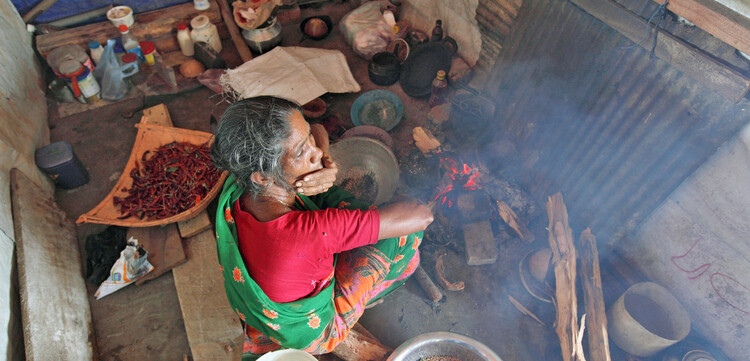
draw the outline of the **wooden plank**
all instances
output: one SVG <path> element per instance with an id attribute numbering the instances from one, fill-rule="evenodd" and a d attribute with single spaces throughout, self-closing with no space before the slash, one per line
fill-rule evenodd
<path id="1" fill-rule="evenodd" d="M 185 221 L 181 221 L 177 223 L 180 235 L 183 238 L 189 238 L 212 228 L 212 224 L 208 216 L 208 214 L 205 210 L 201 212 L 196 216 L 190 219 Z"/>
<path id="2" fill-rule="evenodd" d="M 140 40 L 150 40 L 167 36 L 176 44 L 176 33 L 176 25 L 181 22 L 188 22 L 197 15 L 207 15 L 212 23 L 216 24 L 223 22 L 217 3 L 213 0 L 210 9 L 201 11 L 196 10 L 191 2 L 186 3 L 134 15 L 136 23 L 133 27 L 133 34 Z M 120 36 L 119 32 L 109 21 L 105 21 L 64 30 L 47 34 L 43 34 L 36 37 L 36 48 L 44 58 L 52 50 L 57 47 L 68 44 L 76 44 L 86 48 L 88 42 L 94 40 L 104 44 L 107 39 L 115 38 Z M 158 50 L 166 50 L 165 46 L 155 43 Z"/>
<path id="3" fill-rule="evenodd" d="M 134 227 L 129 229 L 127 233 L 127 237 L 133 237 L 138 240 L 138 244 L 143 246 L 148 252 L 148 260 L 154 268 L 151 272 L 136 280 L 136 284 L 139 285 L 147 281 L 157 278 L 177 266 L 186 262 L 187 260 L 180 235 L 175 224 L 169 224 L 165 226 L 147 227 Z"/>
<path id="4" fill-rule="evenodd" d="M 744 75 L 716 59 L 709 54 L 664 31 L 658 30 L 658 39 L 656 43 L 655 55 L 707 87 L 726 98 L 736 103 L 742 100 L 750 87 L 750 78 Z M 656 32 L 650 31 L 648 37 L 644 40 L 644 31 L 647 27 L 647 21 L 624 7 L 611 0 L 570 0 L 587 12 L 646 49 L 650 50 Z"/>
<path id="5" fill-rule="evenodd" d="M 229 304 L 224 286 L 224 280 L 221 274 L 216 249 L 216 240 L 213 231 L 205 231 L 187 240 L 186 250 L 189 261 L 173 270 L 174 279 L 184 320 L 185 327 L 194 360 L 239 360 L 242 354 L 243 334 L 239 319 Z"/>
<path id="6" fill-rule="evenodd" d="M 670 0 L 666 8 L 690 21 L 700 28 L 737 49 L 747 54 L 750 54 L 750 19 L 749 19 L 717 2 L 712 0 Z M 658 3 L 663 4 L 665 0 L 653 0 Z"/>
<path id="7" fill-rule="evenodd" d="M 143 110 L 143 116 L 141 119 L 141 123 L 146 124 L 152 124 L 171 127 L 173 124 L 171 120 L 167 106 L 164 104 L 159 104 L 152 107 Z"/>
<path id="8" fill-rule="evenodd" d="M 588 361 L 611 361 L 609 346 L 609 339 L 607 331 L 607 320 L 602 288 L 602 284 L 596 239 L 588 227 L 582 233 L 579 239 L 579 258 L 581 262 L 580 268 L 585 307 L 588 344 Z"/>
<path id="9" fill-rule="evenodd" d="M 553 254 L 552 263 L 554 267 L 555 286 L 556 323 L 555 330 L 560 340 L 563 361 L 571 361 L 575 359 L 578 329 L 576 288 L 576 253 L 571 229 L 568 222 L 568 215 L 562 196 L 559 192 L 549 198 L 546 206 L 549 220 L 549 244 Z"/>
<path id="10" fill-rule="evenodd" d="M 15 167 L 11 172 L 12 206 L 17 253 L 17 262 L 24 340 L 27 360 L 94 360 L 93 344 L 94 338 L 88 295 L 82 274 L 81 260 L 74 225 L 57 206 L 52 198 Z"/>
<path id="11" fill-rule="evenodd" d="M 535 237 L 528 229 L 508 204 L 503 201 L 498 201 L 497 206 L 499 213 L 501 217 L 508 226 L 510 226 L 521 240 L 526 243 L 530 243 L 534 241 Z"/>

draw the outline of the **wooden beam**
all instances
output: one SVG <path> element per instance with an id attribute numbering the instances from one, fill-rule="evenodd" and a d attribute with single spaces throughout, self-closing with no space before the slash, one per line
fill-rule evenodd
<path id="1" fill-rule="evenodd" d="M 624 7 L 611 0 L 570 0 L 587 12 L 613 28 L 632 41 L 649 50 L 654 42 L 654 36 L 658 33 L 655 51 L 655 55 L 707 87 L 726 98 L 736 103 L 742 99 L 750 88 L 750 79 L 709 54 L 662 30 L 650 31 L 648 37 L 644 40 L 644 30 L 647 26 L 647 21 Z"/>
<path id="2" fill-rule="evenodd" d="M 512 228 L 516 234 L 522 241 L 526 243 L 530 243 L 534 241 L 535 237 L 528 229 L 512 209 L 506 202 L 502 201 L 498 201 L 497 206 L 499 214 L 506 224 Z"/>
<path id="3" fill-rule="evenodd" d="M 609 339 L 607 331 L 607 320 L 604 300 L 596 239 L 588 227 L 582 232 L 578 243 L 581 277 L 585 308 L 588 344 L 588 361 L 611 361 L 611 357 L 609 349 Z"/>
<path id="4" fill-rule="evenodd" d="M 666 8 L 690 21 L 700 28 L 737 49 L 747 54 L 750 54 L 750 20 L 738 13 L 713 0 L 670 0 Z M 665 0 L 654 0 L 656 3 L 663 4 Z"/>

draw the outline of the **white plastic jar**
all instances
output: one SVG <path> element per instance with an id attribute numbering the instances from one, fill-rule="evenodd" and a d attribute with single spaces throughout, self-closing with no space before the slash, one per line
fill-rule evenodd
<path id="1" fill-rule="evenodd" d="M 190 23 L 192 30 L 190 35 L 194 43 L 200 41 L 208 43 L 217 53 L 221 53 L 222 47 L 221 40 L 218 33 L 217 27 L 211 23 L 209 18 L 205 15 L 199 15 L 192 19 Z"/>

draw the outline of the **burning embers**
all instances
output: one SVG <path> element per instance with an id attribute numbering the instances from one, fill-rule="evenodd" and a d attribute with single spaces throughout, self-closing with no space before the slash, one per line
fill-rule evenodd
<path id="1" fill-rule="evenodd" d="M 473 167 L 466 163 L 462 163 L 459 167 L 459 162 L 448 156 L 441 155 L 440 160 L 441 169 L 444 168 L 446 172 L 444 178 L 449 180 L 448 184 L 442 187 L 434 199 L 442 206 L 446 206 L 450 209 L 456 201 L 461 192 L 454 192 L 454 189 L 458 190 L 475 191 L 481 189 L 481 175 L 477 168 Z"/>

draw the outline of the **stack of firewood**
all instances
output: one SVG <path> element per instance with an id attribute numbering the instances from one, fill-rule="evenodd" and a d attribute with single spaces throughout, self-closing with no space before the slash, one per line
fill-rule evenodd
<path id="1" fill-rule="evenodd" d="M 479 0 L 479 4 L 477 8 L 476 19 L 478 23 L 481 35 L 482 43 L 482 47 L 477 64 L 482 70 L 488 71 L 492 68 L 502 48 L 505 41 L 509 35 L 512 27 L 518 14 L 518 11 L 522 4 L 522 0 Z"/>

